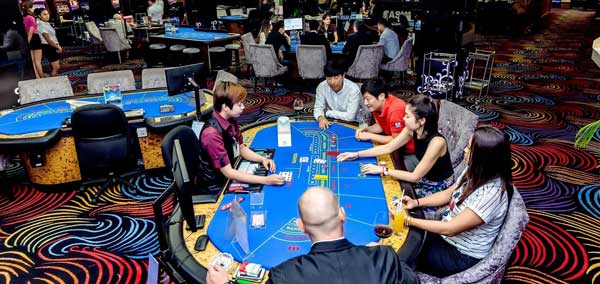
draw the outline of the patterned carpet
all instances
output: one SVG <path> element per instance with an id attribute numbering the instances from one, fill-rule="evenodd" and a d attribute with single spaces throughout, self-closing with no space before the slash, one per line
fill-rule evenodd
<path id="1" fill-rule="evenodd" d="M 520 190 L 527 205 L 531 220 L 512 256 L 504 278 L 504 283 L 600 283 L 600 177 L 599 173 L 600 131 L 587 149 L 575 149 L 572 142 L 579 127 L 600 118 L 600 69 L 590 61 L 592 35 L 599 36 L 600 30 L 591 26 L 593 13 L 570 10 L 554 10 L 549 18 L 550 25 L 543 33 L 522 38 L 490 37 L 477 42 L 476 47 L 497 51 L 491 94 L 477 105 L 474 97 L 468 97 L 460 103 L 479 115 L 482 124 L 492 124 L 509 133 L 512 141 L 514 183 Z M 101 205 L 92 205 L 89 201 L 98 188 L 93 187 L 79 193 L 70 189 L 45 191 L 26 185 L 13 185 L 12 192 L 16 198 L 12 201 L 0 194 L 0 283 L 145 283 L 148 254 L 157 254 L 158 248 L 150 203 L 171 182 L 160 174 L 150 174 L 133 180 L 141 189 L 135 194 L 119 187 L 112 188 L 101 197 Z M 294 97 L 301 97 L 305 102 L 305 111 L 310 113 L 312 109 L 314 85 L 305 88 L 306 93 L 290 92 L 282 88 L 262 88 L 249 96 L 246 110 L 239 122 L 247 123 L 291 112 Z M 102 65 L 101 56 L 89 55 L 86 49 L 69 49 L 70 57 L 63 61 L 63 73 L 69 76 L 77 93 L 84 93 L 86 73 L 119 69 L 133 69 L 138 79 L 144 61 L 137 59 L 128 60 L 122 65 Z M 396 88 L 395 94 L 403 98 L 410 97 L 414 92 Z M 15 160 L 10 169 L 18 171 L 21 163 Z M 245 78 L 242 83 L 250 89 L 254 84 Z"/>

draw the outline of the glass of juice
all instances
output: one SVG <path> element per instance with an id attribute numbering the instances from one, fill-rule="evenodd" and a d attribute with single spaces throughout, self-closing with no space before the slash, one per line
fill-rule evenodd
<path id="1" fill-rule="evenodd" d="M 405 210 L 401 209 L 397 212 L 394 212 L 393 217 L 393 230 L 396 235 L 401 236 L 405 226 L 404 222 L 407 214 Z"/>

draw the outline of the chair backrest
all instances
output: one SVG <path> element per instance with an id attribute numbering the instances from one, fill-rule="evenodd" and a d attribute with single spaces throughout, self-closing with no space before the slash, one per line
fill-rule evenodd
<path id="1" fill-rule="evenodd" d="M 244 10 L 240 8 L 236 8 L 234 9 L 230 9 L 229 12 L 230 15 L 235 16 L 244 15 L 243 11 Z"/>
<path id="2" fill-rule="evenodd" d="M 94 44 L 98 44 L 102 43 L 102 37 L 100 33 L 100 31 L 95 23 L 96 22 L 90 21 L 86 22 L 85 21 L 85 26 L 90 35 L 91 38 Z"/>
<path id="3" fill-rule="evenodd" d="M 358 79 L 369 79 L 377 77 L 380 67 L 383 56 L 383 46 L 379 44 L 372 45 L 363 45 L 359 46 L 357 54 L 355 60 L 346 73 L 350 77 Z"/>
<path id="4" fill-rule="evenodd" d="M 167 87 L 166 77 L 165 70 L 168 68 L 148 68 L 142 70 L 142 89 L 163 88 Z"/>
<path id="5" fill-rule="evenodd" d="M 441 283 L 500 283 L 507 263 L 511 257 L 512 253 L 528 223 L 529 219 L 525 204 L 518 190 L 515 188 L 511 199 L 506 218 L 498 235 L 489 255 L 484 258 L 472 267 L 462 272 L 443 278 Z"/>
<path id="6" fill-rule="evenodd" d="M 130 139 L 128 122 L 122 109 L 116 106 L 109 104 L 93 104 L 79 107 L 71 114 L 71 125 L 80 167 L 82 175 L 87 177 L 92 176 L 101 175 L 105 172 L 111 172 L 116 168 L 123 168 L 129 165 L 130 158 Z"/>
<path id="7" fill-rule="evenodd" d="M 69 80 L 67 76 L 60 76 L 56 77 L 43 78 L 23 81 L 18 82 L 20 100 L 20 104 L 24 104 L 38 101 L 48 99 L 74 96 L 73 91 Z"/>
<path id="8" fill-rule="evenodd" d="M 446 139 L 454 171 L 455 178 L 459 177 L 465 167 L 464 154 L 464 150 L 468 143 L 470 138 L 474 132 L 479 120 L 478 116 L 465 108 L 446 100 L 441 100 L 440 105 L 438 125 L 438 130 Z"/>
<path id="9" fill-rule="evenodd" d="M 216 11 L 217 17 L 222 17 L 227 16 L 227 10 L 223 9 L 217 9 Z"/>
<path id="10" fill-rule="evenodd" d="M 252 55 L 252 51 L 250 45 L 252 44 L 256 44 L 256 42 L 254 37 L 251 32 L 244 34 L 241 36 L 241 40 L 243 47 L 245 56 L 247 61 L 252 64 L 253 62 Z"/>
<path id="11" fill-rule="evenodd" d="M 406 71 L 409 69 L 411 56 L 413 45 L 413 39 L 414 38 L 410 37 L 405 40 L 398 54 L 394 59 L 387 63 L 381 65 L 381 70 L 396 71 Z"/>
<path id="12" fill-rule="evenodd" d="M 254 62 L 252 63 L 255 74 L 258 77 L 272 77 L 281 74 L 281 70 L 286 68 L 278 62 L 278 58 L 272 45 L 268 44 L 250 44 L 253 54 Z"/>
<path id="13" fill-rule="evenodd" d="M 131 46 L 125 38 L 125 40 L 118 34 L 117 29 L 113 28 L 100 28 L 100 32 L 105 48 L 110 52 L 116 52 L 131 49 Z"/>
<path id="14" fill-rule="evenodd" d="M 216 76 L 213 88 L 213 93 L 218 83 L 223 82 L 229 82 L 238 83 L 238 78 L 234 75 L 230 73 L 223 70 L 219 70 L 217 73 L 217 76 Z"/>
<path id="15" fill-rule="evenodd" d="M 134 76 L 132 70 L 123 70 L 119 71 L 112 71 L 108 72 L 92 73 L 88 74 L 87 81 L 88 94 L 98 94 L 103 93 L 104 86 L 107 85 L 111 86 L 120 84 L 121 91 L 132 91 L 136 90 Z"/>
<path id="16" fill-rule="evenodd" d="M 298 66 L 299 73 L 302 78 L 307 79 L 317 79 L 324 78 L 324 67 L 327 62 L 326 51 L 325 47 L 321 45 L 304 45 L 300 44 L 297 48 L 296 54 Z"/>
<path id="17" fill-rule="evenodd" d="M 174 141 L 178 139 L 180 143 L 184 157 L 188 174 L 192 179 L 196 174 L 200 160 L 199 160 L 201 148 L 198 137 L 197 137 L 192 129 L 188 126 L 180 125 L 168 132 L 163 139 L 161 146 L 163 160 L 168 170 L 173 169 L 172 160 L 173 158 L 172 153 Z"/>

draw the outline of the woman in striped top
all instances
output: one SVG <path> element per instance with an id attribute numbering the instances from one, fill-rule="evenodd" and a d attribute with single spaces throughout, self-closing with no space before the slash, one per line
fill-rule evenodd
<path id="1" fill-rule="evenodd" d="M 417 207 L 436 207 L 443 206 L 441 220 L 429 220 L 407 217 L 405 221 L 406 225 L 429 231 L 422 250 L 416 260 L 405 260 L 412 266 L 416 265 L 416 270 L 439 277 L 443 277 L 460 272 L 473 266 L 481 259 L 488 255 L 502 226 L 505 218 L 512 193 L 511 170 L 512 165 L 509 138 L 499 129 L 488 126 L 483 126 L 476 129 L 468 145 L 465 149 L 465 158 L 468 166 L 465 171 L 454 185 L 445 190 L 423 198 L 415 199 L 405 196 L 402 200 L 408 210 Z"/>

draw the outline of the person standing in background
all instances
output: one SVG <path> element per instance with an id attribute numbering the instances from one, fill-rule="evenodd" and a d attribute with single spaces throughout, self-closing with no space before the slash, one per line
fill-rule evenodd
<path id="1" fill-rule="evenodd" d="M 148 0 L 148 4 L 149 6 L 147 10 L 147 14 L 151 17 L 152 22 L 156 22 L 160 23 L 164 13 L 164 9 L 162 5 L 158 2 L 160 0 Z"/>
<path id="2" fill-rule="evenodd" d="M 34 10 L 32 1 L 28 0 L 21 3 L 21 8 L 23 16 L 23 20 L 25 28 L 33 62 L 33 65 L 36 78 L 43 78 L 44 76 L 41 62 L 42 60 L 42 49 L 40 35 L 39 37 L 37 24 L 34 15 Z"/>
<path id="3" fill-rule="evenodd" d="M 60 54 L 63 50 L 59 43 L 54 29 L 49 22 L 50 16 L 48 10 L 44 8 L 38 10 L 38 19 L 39 17 L 38 26 L 38 31 L 41 36 L 42 49 L 44 57 L 50 62 L 52 70 L 50 76 L 54 77 L 58 76 L 58 72 L 60 68 Z"/>
<path id="4" fill-rule="evenodd" d="M 322 21 L 321 25 L 318 30 L 318 33 L 323 34 L 324 34 L 327 39 L 329 42 L 333 42 L 334 44 L 338 42 L 338 35 L 336 27 L 334 24 L 331 24 L 331 19 L 330 15 L 326 14 L 325 13 L 322 17 Z"/>

